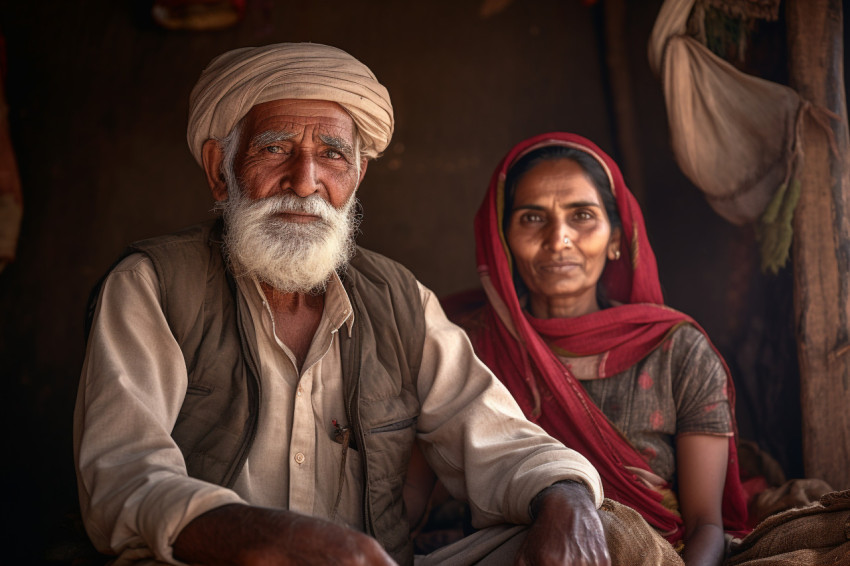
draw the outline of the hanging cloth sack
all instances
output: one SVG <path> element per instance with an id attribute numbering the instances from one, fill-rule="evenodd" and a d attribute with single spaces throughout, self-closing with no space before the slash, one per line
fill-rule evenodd
<path id="1" fill-rule="evenodd" d="M 694 38 L 686 35 L 687 21 L 696 0 L 664 0 L 651 35 L 648 50 L 650 66 L 661 79 L 665 98 L 673 152 L 680 169 L 703 192 L 714 210 L 733 224 L 740 225 L 763 219 L 766 223 L 759 227 L 762 250 L 763 267 L 775 269 L 784 264 L 791 238 L 791 219 L 799 192 L 799 184 L 789 183 L 802 152 L 800 131 L 804 117 L 809 116 L 828 129 L 830 112 L 806 102 L 791 88 L 743 73 L 716 55 Z"/>

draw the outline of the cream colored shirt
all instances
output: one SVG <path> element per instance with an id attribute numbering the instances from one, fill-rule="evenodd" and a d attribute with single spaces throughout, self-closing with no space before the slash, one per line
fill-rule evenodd
<path id="1" fill-rule="evenodd" d="M 258 340 L 262 395 L 256 439 L 232 490 L 189 477 L 180 451 L 170 435 L 189 383 L 184 358 L 161 311 L 158 280 L 150 260 L 138 253 L 123 260 L 104 282 L 86 352 L 74 418 L 74 446 L 81 508 L 88 533 L 100 551 L 120 554 L 119 563 L 142 563 L 154 559 L 177 565 L 171 546 L 182 529 L 199 514 L 231 502 L 282 508 L 330 519 L 362 531 L 362 481 L 358 451 L 347 451 L 346 477 L 337 515 L 331 516 L 338 488 L 342 446 L 334 441 L 334 421 L 345 424 L 338 332 L 350 332 L 354 314 L 340 280 L 335 275 L 327 289 L 322 317 L 300 373 L 289 348 L 276 338 L 272 314 L 256 281 L 239 279 L 238 291 L 247 297 Z M 508 392 L 476 357 L 464 331 L 447 320 L 433 292 L 419 285 L 426 326 L 423 359 L 417 383 L 421 411 L 417 424 L 417 439 L 429 463 L 453 495 L 470 501 L 474 524 L 479 528 L 502 523 L 528 523 L 528 504 L 534 495 L 557 480 L 572 479 L 586 483 L 600 506 L 603 491 L 598 473 L 584 457 L 566 448 L 526 420 Z"/>

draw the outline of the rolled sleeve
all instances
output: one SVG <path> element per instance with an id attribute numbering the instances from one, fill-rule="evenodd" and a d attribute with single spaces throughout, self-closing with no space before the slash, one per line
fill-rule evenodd
<path id="1" fill-rule="evenodd" d="M 162 313 L 155 270 L 147 258 L 136 253 L 123 260 L 105 280 L 100 294 L 82 371 L 74 417 L 74 447 L 80 502 L 85 526 L 95 546 L 102 552 L 120 554 L 131 548 L 135 556 L 149 555 L 165 562 L 180 564 L 172 556 L 171 545 L 184 527 L 197 516 L 215 507 L 244 501 L 232 491 L 188 476 L 182 454 L 170 435 L 183 401 L 188 381 L 184 359 Z"/>
<path id="2" fill-rule="evenodd" d="M 548 435 L 538 426 L 528 421 L 508 391 L 476 356 L 465 332 L 448 320 L 433 293 L 420 285 L 421 298 L 425 312 L 426 328 L 423 358 L 418 381 L 418 391 L 422 406 L 418 426 L 420 443 L 427 460 L 453 497 L 470 501 L 474 525 L 479 528 L 505 522 L 523 524 L 530 522 L 528 506 L 532 498 L 543 489 L 560 480 L 579 480 L 588 487 L 598 507 L 602 504 L 603 494 L 600 476 L 587 459 Z"/>

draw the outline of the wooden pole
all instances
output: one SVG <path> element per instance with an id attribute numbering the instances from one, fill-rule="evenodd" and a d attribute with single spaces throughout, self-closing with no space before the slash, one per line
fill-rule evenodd
<path id="1" fill-rule="evenodd" d="M 798 177 L 802 184 L 802 194 L 795 214 L 793 255 L 795 284 L 794 297 L 801 386 L 803 453 L 806 476 L 825 480 L 838 490 L 850 488 L 850 168 L 848 164 L 848 130 L 843 68 L 842 0 L 788 0 L 786 8 L 788 39 L 790 83 L 805 100 L 828 109 L 841 117 L 829 123 L 837 145 L 837 155 L 833 154 L 825 130 L 807 118 L 802 138 L 805 164 Z"/>

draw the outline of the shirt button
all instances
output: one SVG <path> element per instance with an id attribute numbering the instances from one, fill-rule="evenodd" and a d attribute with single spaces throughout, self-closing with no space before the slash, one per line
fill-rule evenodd
<path id="1" fill-rule="evenodd" d="M 299 387 L 296 392 L 296 396 L 299 397 L 303 396 L 302 395 L 302 389 Z"/>
<path id="2" fill-rule="evenodd" d="M 299 452 L 295 455 L 294 459 L 296 463 L 301 464 L 305 461 L 305 457 L 304 454 Z"/>

